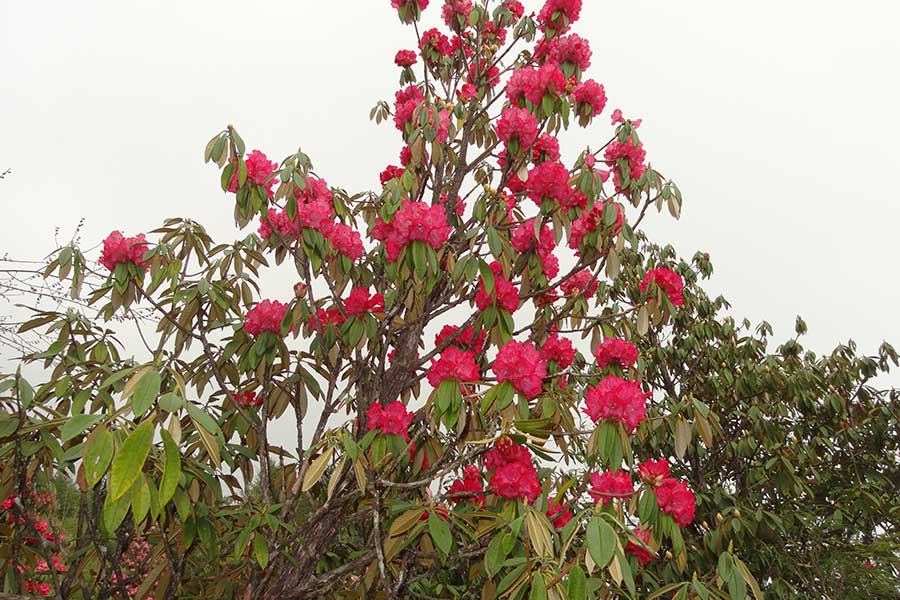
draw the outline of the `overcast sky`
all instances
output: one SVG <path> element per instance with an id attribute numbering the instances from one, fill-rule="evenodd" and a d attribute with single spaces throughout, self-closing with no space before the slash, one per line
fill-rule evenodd
<path id="1" fill-rule="evenodd" d="M 810 326 L 809 344 L 820 352 L 853 336 L 869 352 L 885 338 L 900 345 L 900 292 L 895 255 L 900 209 L 895 181 L 900 168 L 898 4 L 881 0 L 847 2 L 801 0 L 711 1 L 587 0 L 576 32 L 590 39 L 595 57 L 589 75 L 605 85 L 610 109 L 621 107 L 627 116 L 644 118 L 641 133 L 652 164 L 679 183 L 686 199 L 681 222 L 659 214 L 647 226 L 659 241 L 670 241 L 688 258 L 697 249 L 711 253 L 717 270 L 711 290 L 727 294 L 737 315 L 772 321 L 779 339 L 791 335 L 795 314 L 802 313 Z M 0 171 L 10 166 L 14 174 L 0 182 L 0 253 L 37 258 L 50 248 L 53 229 L 71 230 L 81 217 L 86 219 L 85 242 L 97 243 L 113 228 L 131 234 L 151 229 L 167 216 L 199 219 L 220 239 L 233 239 L 232 198 L 220 192 L 216 169 L 201 162 L 205 142 L 231 121 L 249 144 L 278 160 L 301 146 L 330 184 L 354 191 L 376 187 L 379 170 L 396 159 L 401 142 L 395 129 L 368 122 L 368 112 L 377 100 L 390 98 L 398 85 L 393 53 L 415 45 L 411 30 L 401 25 L 386 0 L 237 2 L 220 0 L 160 1 L 0 1 Z M 563 136 L 572 156 L 585 144 L 596 144 L 610 132 L 606 115 L 593 130 Z M 269 296 L 288 297 L 290 281 L 277 282 Z M 431 20 L 441 2 L 432 0 Z"/>

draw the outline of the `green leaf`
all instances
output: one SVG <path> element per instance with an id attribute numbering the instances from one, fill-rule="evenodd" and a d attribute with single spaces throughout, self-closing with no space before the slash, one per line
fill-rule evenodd
<path id="1" fill-rule="evenodd" d="M 23 408 L 28 408 L 33 400 L 34 398 L 34 390 L 30 384 L 23 378 L 19 375 L 18 380 L 18 396 Z"/>
<path id="2" fill-rule="evenodd" d="M 132 410 L 136 417 L 142 416 L 152 405 L 159 394 L 161 383 L 161 375 L 157 370 L 153 369 L 144 373 L 137 383 L 132 396 Z"/>
<path id="3" fill-rule="evenodd" d="M 169 392 L 159 397 L 159 405 L 165 412 L 174 413 L 184 407 L 184 401 L 180 396 L 173 392 Z"/>
<path id="4" fill-rule="evenodd" d="M 104 475 L 112 459 L 114 450 L 114 442 L 112 433 L 105 427 L 101 427 L 93 432 L 89 437 L 84 447 L 83 460 L 85 479 L 89 487 L 94 487 Z"/>
<path id="5" fill-rule="evenodd" d="M 443 555 L 449 555 L 453 542 L 449 524 L 441 518 L 437 516 L 436 511 L 432 510 L 429 514 L 428 521 L 428 527 L 429 533 L 436 547 L 440 550 Z"/>
<path id="6" fill-rule="evenodd" d="M 611 559 L 616 548 L 616 543 L 617 537 L 615 532 L 612 528 L 606 521 L 599 517 L 595 517 L 588 523 L 586 534 L 588 549 L 595 563 L 601 568 L 607 565 Z"/>
<path id="7" fill-rule="evenodd" d="M 140 524 L 146 516 L 150 507 L 150 489 L 146 478 L 143 473 L 135 482 L 132 487 L 132 494 L 131 499 L 132 513 L 135 524 Z"/>
<path id="8" fill-rule="evenodd" d="M 189 415 L 207 431 L 215 435 L 221 430 L 215 420 L 206 412 L 192 403 L 188 402 L 184 404 Z"/>
<path id="9" fill-rule="evenodd" d="M 76 437 L 103 418 L 103 415 L 77 414 L 71 417 L 62 427 L 60 433 L 60 442 L 64 443 Z"/>
<path id="10" fill-rule="evenodd" d="M 114 500 L 111 494 L 107 494 L 101 516 L 101 524 L 107 534 L 111 536 L 123 521 L 131 504 L 131 497 L 123 495 L 119 498 Z"/>
<path id="11" fill-rule="evenodd" d="M 587 600 L 587 580 L 585 572 L 580 565 L 576 565 L 570 570 L 568 580 L 568 600 Z"/>
<path id="12" fill-rule="evenodd" d="M 178 448 L 169 432 L 165 429 L 161 429 L 161 436 L 163 441 L 164 451 L 164 465 L 162 478 L 160 482 L 159 493 L 159 502 L 162 507 L 171 499 L 177 488 L 181 475 L 181 464 L 180 455 Z"/>
<path id="13" fill-rule="evenodd" d="M 109 485 L 109 494 L 113 500 L 118 500 L 129 490 L 141 472 L 151 446 L 155 426 L 151 420 L 146 420 L 131 432 L 122 445 L 112 464 Z"/>
<path id="14" fill-rule="evenodd" d="M 542 574 L 538 573 L 534 577 L 532 581 L 530 600 L 547 600 L 547 590 L 544 578 Z"/>
<path id="15" fill-rule="evenodd" d="M 258 533 L 254 536 L 253 548 L 254 556 L 261 569 L 267 567 L 269 560 L 269 553 L 265 536 Z"/>

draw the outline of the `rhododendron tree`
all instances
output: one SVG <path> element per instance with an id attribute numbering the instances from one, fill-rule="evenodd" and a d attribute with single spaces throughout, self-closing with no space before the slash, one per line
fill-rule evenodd
<path id="1" fill-rule="evenodd" d="M 735 417 L 729 402 L 793 384 L 736 383 L 731 360 L 750 360 L 732 323 L 715 341 L 708 321 L 717 311 L 695 284 L 710 269 L 704 257 L 690 264 L 647 242 L 640 226 L 652 211 L 680 215 L 681 191 L 649 164 L 635 121 L 614 112 L 612 127 L 602 118 L 608 90 L 586 76 L 596 63 L 587 40 L 576 33 L 582 0 L 547 0 L 528 13 L 520 1 L 394 0 L 384 5 L 410 26 L 406 47 L 391 59 L 402 69 L 399 91 L 372 109 L 373 120 L 394 122 L 401 161 L 382 170 L 379 190 L 351 195 L 326 181 L 303 150 L 275 161 L 273 149 L 251 150 L 230 124 L 207 143 L 204 158 L 218 167 L 223 209 L 233 212 L 240 239 L 216 242 L 196 220 L 171 219 L 144 235 L 110 234 L 97 267 L 74 243 L 56 252 L 44 273 L 80 286 L 91 281 L 82 311 L 40 311 L 21 329 L 46 331 L 54 341 L 25 360 L 49 375 L 37 387 L 19 372 L 2 379 L 2 497 L 25 498 L 28 486 L 62 472 L 74 478 L 80 492 L 79 520 L 67 538 L 44 536 L 37 546 L 51 577 L 39 591 L 65 598 L 511 598 L 584 600 L 589 597 L 763 598 L 762 586 L 780 584 L 747 549 L 753 545 L 739 512 L 745 490 L 761 480 L 756 464 L 741 472 L 720 456 L 749 461 L 734 421 L 766 428 L 750 407 Z M 23 506 L 8 528 L 15 536 L 5 579 L 15 591 L 30 591 L 17 570 L 34 509 Z M 593 127 L 597 146 L 562 155 L 558 135 L 573 126 Z M 799 485 L 792 457 L 772 447 L 771 468 L 788 486 Z M 846 422 L 852 382 L 834 380 L 831 406 Z M 273 436 L 273 422 L 290 423 L 294 441 Z M 122 330 L 137 325 L 140 345 L 123 344 Z M 260 281 L 269 270 L 283 275 L 284 289 Z M 820 368 L 773 361 L 778 372 Z M 733 356 L 710 362 L 723 345 L 732 344 Z M 429 9 L 440 28 L 419 28 Z"/>

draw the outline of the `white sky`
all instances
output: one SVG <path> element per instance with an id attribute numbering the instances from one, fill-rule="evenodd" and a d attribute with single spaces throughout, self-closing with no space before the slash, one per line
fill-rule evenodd
<path id="1" fill-rule="evenodd" d="M 589 75 L 605 85 L 611 109 L 621 107 L 627 116 L 645 118 L 641 133 L 652 164 L 678 182 L 686 198 L 682 221 L 675 223 L 667 215 L 651 218 L 649 228 L 659 241 L 670 241 L 688 258 L 697 249 L 710 252 L 717 268 L 711 290 L 727 294 L 737 315 L 773 322 L 778 339 L 792 335 L 795 314 L 802 313 L 810 327 L 807 343 L 820 352 L 853 336 L 867 352 L 886 338 L 900 345 L 900 282 L 896 279 L 895 236 L 900 217 L 894 178 L 900 170 L 900 85 L 898 77 L 900 5 L 882 0 L 859 0 L 851 5 L 830 0 L 758 0 L 748 3 L 697 0 L 684 2 L 587 0 L 576 32 L 590 39 L 595 57 Z M 132 234 L 154 228 L 167 216 L 183 216 L 202 221 L 218 239 L 233 239 L 232 198 L 219 192 L 217 170 L 201 162 L 205 142 L 228 122 L 234 123 L 247 142 L 277 160 L 301 146 L 328 182 L 353 192 L 377 186 L 379 170 L 396 161 L 401 142 L 392 125 L 375 127 L 367 113 L 377 100 L 392 98 L 400 71 L 391 63 L 396 49 L 414 47 L 412 31 L 399 23 L 387 0 L 355 0 L 346 2 L 193 0 L 188 2 L 85 0 L 79 2 L 0 0 L 0 169 L 13 168 L 13 175 L 0 182 L 0 253 L 36 258 L 49 250 L 55 226 L 69 232 L 81 217 L 86 218 L 85 241 L 98 242 L 113 228 Z M 590 130 L 565 136 L 570 158 L 586 143 L 596 144 L 610 132 L 606 115 Z M 290 280 L 275 283 L 268 296 L 288 297 Z M 441 2 L 433 0 L 429 18 L 435 19 Z"/>

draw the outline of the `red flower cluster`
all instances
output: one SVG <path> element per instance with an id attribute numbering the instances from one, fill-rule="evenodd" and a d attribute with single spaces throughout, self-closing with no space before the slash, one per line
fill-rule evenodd
<path id="1" fill-rule="evenodd" d="M 130 262 L 139 268 L 146 270 L 147 266 L 143 260 L 143 255 L 149 250 L 143 233 L 133 237 L 124 237 L 122 233 L 116 230 L 111 232 L 103 242 L 103 247 L 99 261 L 104 267 L 113 272 L 117 265 Z"/>
<path id="2" fill-rule="evenodd" d="M 532 343 L 511 340 L 501 347 L 493 364 L 492 369 L 499 383 L 509 381 L 514 388 L 530 399 L 540 394 L 542 389 L 542 381 L 546 375 L 546 361 Z"/>
<path id="3" fill-rule="evenodd" d="M 627 471 L 619 470 L 618 471 L 596 472 L 591 475 L 591 487 L 587 493 L 593 498 L 596 503 L 608 504 L 614 499 L 625 499 L 631 496 L 634 492 L 631 476 Z"/>
<path id="4" fill-rule="evenodd" d="M 406 201 L 395 214 L 393 219 L 389 224 L 378 218 L 375 225 L 372 229 L 372 236 L 376 239 L 384 242 L 389 263 L 398 259 L 403 249 L 413 241 L 422 241 L 437 250 L 447 241 L 452 230 L 448 224 L 445 209 L 439 205 L 431 206 L 422 201 Z"/>
<path id="5" fill-rule="evenodd" d="M 565 296 L 576 296 L 582 294 L 587 298 L 593 297 L 599 285 L 598 279 L 593 275 L 589 269 L 582 269 L 567 279 L 560 285 L 560 289 Z"/>
<path id="6" fill-rule="evenodd" d="M 561 503 L 557 504 L 555 498 L 551 497 L 548 501 L 546 515 L 556 529 L 562 529 L 572 518 L 572 514 L 565 503 Z"/>
<path id="7" fill-rule="evenodd" d="M 534 166 L 528 174 L 528 179 L 526 184 L 529 198 L 539 206 L 546 198 L 557 202 L 565 202 L 570 193 L 570 189 L 568 185 L 569 177 L 569 172 L 564 165 L 556 161 L 547 161 Z"/>
<path id="8" fill-rule="evenodd" d="M 597 202 L 588 210 L 584 212 L 573 222 L 569 238 L 569 247 L 577 251 L 585 238 L 601 228 L 603 221 L 603 214 L 609 201 Z M 616 212 L 616 219 L 612 225 L 611 235 L 615 235 L 621 230 L 624 223 L 624 216 L 621 204 L 615 202 L 614 205 Z"/>
<path id="9" fill-rule="evenodd" d="M 652 393 L 642 391 L 639 383 L 626 380 L 614 375 L 609 375 L 596 386 L 589 388 L 586 395 L 586 405 L 584 411 L 595 423 L 602 419 L 610 420 L 621 423 L 628 433 L 632 433 L 646 417 L 645 399 Z"/>
<path id="10" fill-rule="evenodd" d="M 653 560 L 654 556 L 649 550 L 631 541 L 626 544 L 625 551 L 634 555 L 640 565 L 645 566 Z M 639 528 L 634 531 L 634 535 L 645 545 L 649 546 L 653 535 L 649 529 Z"/>
<path id="11" fill-rule="evenodd" d="M 605 338 L 601 344 L 594 348 L 593 353 L 599 367 L 604 368 L 615 361 L 623 368 L 629 368 L 635 364 L 638 358 L 638 351 L 635 345 L 623 339 L 615 338 Z"/>
<path id="12" fill-rule="evenodd" d="M 551 36 L 561 34 L 568 30 L 571 24 L 578 20 L 582 6 L 582 0 L 547 0 L 540 12 L 538 16 L 538 22 L 542 29 Z"/>
<path id="13" fill-rule="evenodd" d="M 593 80 L 587 80 L 574 88 L 573 95 L 576 104 L 575 113 L 590 118 L 599 115 L 605 107 L 607 100 L 605 93 L 604 87 Z"/>
<path id="14" fill-rule="evenodd" d="M 481 474 L 479 468 L 473 465 L 464 467 L 463 478 L 454 481 L 448 490 L 448 494 L 468 494 L 465 496 L 458 496 L 449 499 L 452 503 L 473 502 L 483 507 L 485 503 L 484 490 L 481 481 Z"/>
<path id="15" fill-rule="evenodd" d="M 353 289 L 350 293 L 347 298 L 343 300 L 343 308 L 346 316 L 359 316 L 371 312 L 376 313 L 380 313 L 384 312 L 384 296 L 378 293 L 370 294 L 367 288 L 358 288 Z"/>
<path id="16" fill-rule="evenodd" d="M 694 520 L 696 504 L 695 499 L 686 482 L 682 482 L 670 477 L 662 480 L 656 489 L 657 501 L 659 509 L 673 517 L 680 527 L 685 527 Z"/>
<path id="17" fill-rule="evenodd" d="M 541 357 L 548 362 L 552 361 L 556 362 L 557 369 L 561 371 L 569 367 L 572 364 L 576 351 L 570 339 L 560 337 L 557 333 L 553 333 L 547 338 L 540 351 Z"/>
<path id="18" fill-rule="evenodd" d="M 641 142 L 635 146 L 631 137 L 629 136 L 624 143 L 615 140 L 608 145 L 604 152 L 604 158 L 610 168 L 615 168 L 618 160 L 624 160 L 627 166 L 628 171 L 628 175 L 631 180 L 636 180 L 640 178 L 646 170 L 646 166 L 644 162 L 646 158 L 646 153 Z M 621 188 L 621 177 L 616 170 L 616 179 L 617 183 Z"/>
<path id="19" fill-rule="evenodd" d="M 566 88 L 566 80 L 557 63 L 549 62 L 538 68 L 524 67 L 517 70 L 512 74 L 507 84 L 507 97 L 513 106 L 523 106 L 523 100 L 534 106 L 539 106 L 546 95 L 560 95 L 564 93 Z"/>
<path id="20" fill-rule="evenodd" d="M 489 482 L 491 491 L 496 495 L 507 498 L 521 498 L 531 503 L 540 495 L 541 489 L 536 470 L 531 459 L 531 453 L 527 447 L 515 443 L 507 438 L 503 438 L 496 443 L 494 448 L 485 455 L 484 464 L 486 469 L 493 472 Z"/>
<path id="21" fill-rule="evenodd" d="M 268 331 L 280 336 L 281 334 L 281 324 L 288 308 L 287 304 L 277 301 L 267 300 L 263 300 L 255 306 L 247 313 L 244 324 L 244 328 L 247 334 L 255 338 L 262 333 Z"/>
<path id="22" fill-rule="evenodd" d="M 640 291 L 645 292 L 650 285 L 654 283 L 661 288 L 674 306 L 681 306 L 683 303 L 683 291 L 684 283 L 682 277 L 670 269 L 663 267 L 648 271 L 640 285 Z"/>
<path id="23" fill-rule="evenodd" d="M 235 394 L 234 398 L 237 404 L 243 407 L 255 407 L 260 405 L 263 403 L 263 399 L 261 395 L 255 394 L 249 390 L 245 390 L 245 391 Z"/>
<path id="24" fill-rule="evenodd" d="M 396 178 L 400 178 L 405 172 L 405 168 L 400 166 L 393 165 L 389 165 L 379 174 L 379 180 L 382 186 L 384 186 L 390 181 Z"/>
<path id="25" fill-rule="evenodd" d="M 432 363 L 427 375 L 429 384 L 436 388 L 445 380 L 454 379 L 461 383 L 478 381 L 480 373 L 473 353 L 450 346 L 443 351 L 438 359 L 432 359 Z"/>
<path id="26" fill-rule="evenodd" d="M 541 134 L 535 142 L 532 148 L 532 161 L 535 165 L 548 161 L 558 161 L 561 157 L 559 142 L 556 138 L 548 134 Z"/>
<path id="27" fill-rule="evenodd" d="M 336 221 L 327 223 L 322 232 L 325 238 L 329 240 L 333 248 L 346 256 L 352 261 L 356 261 L 362 257 L 364 250 L 360 234 L 357 230 L 350 226 Z"/>
<path id="28" fill-rule="evenodd" d="M 404 131 L 406 124 L 412 121 L 417 108 L 424 102 L 425 98 L 421 90 L 415 85 L 411 85 L 395 93 L 394 114 L 394 122 L 397 129 L 402 132 Z"/>
<path id="29" fill-rule="evenodd" d="M 473 9 L 472 0 L 445 0 L 445 4 L 442 8 L 442 16 L 446 25 L 455 31 L 461 31 L 462 28 L 459 26 L 458 17 L 462 18 L 463 23 L 467 23 L 469 15 Z"/>
<path id="30" fill-rule="evenodd" d="M 383 434 L 397 435 L 403 437 L 405 441 L 409 441 L 408 429 L 412 422 L 414 416 L 413 412 L 407 411 L 406 407 L 400 400 L 395 400 L 383 408 L 381 403 L 373 403 L 369 408 L 366 414 L 367 424 L 367 430 L 379 429 Z"/>
<path id="31" fill-rule="evenodd" d="M 494 286 L 493 295 L 488 294 L 483 278 L 479 277 L 479 288 L 475 298 L 475 302 L 480 311 L 484 311 L 495 302 L 498 307 L 505 310 L 512 315 L 519 307 L 520 301 L 519 293 L 516 287 L 502 275 L 502 266 L 497 261 L 491 263 L 490 268 L 494 276 Z"/>
<path id="32" fill-rule="evenodd" d="M 534 218 L 525 221 L 512 230 L 511 239 L 511 244 L 516 251 L 521 253 L 530 250 L 533 246 L 541 262 L 543 273 L 549 280 L 557 276 L 559 269 L 559 261 L 553 253 L 555 242 L 552 230 L 546 224 L 542 226 L 539 237 L 535 237 Z"/>
<path id="33" fill-rule="evenodd" d="M 468 326 L 455 336 L 450 343 L 450 346 L 460 348 L 466 350 L 470 350 L 475 353 L 479 353 L 484 348 L 485 335 L 485 331 L 480 331 L 476 338 L 473 326 Z M 435 347 L 439 347 L 459 330 L 459 327 L 451 325 L 445 325 L 435 337 Z"/>
<path id="34" fill-rule="evenodd" d="M 244 159 L 247 172 L 247 180 L 257 185 L 266 187 L 269 199 L 274 196 L 274 192 L 273 187 L 276 181 L 272 176 L 278 167 L 278 163 L 270 161 L 265 154 L 258 150 L 253 150 Z M 228 191 L 234 193 L 239 190 L 237 169 L 229 183 Z"/>
<path id="35" fill-rule="evenodd" d="M 394 61 L 396 65 L 405 68 L 411 67 L 417 62 L 417 56 L 414 50 L 400 50 L 396 53 Z"/>
<path id="36" fill-rule="evenodd" d="M 436 28 L 432 28 L 423 32 L 420 42 L 420 48 L 421 54 L 426 63 L 436 63 L 442 58 L 452 56 L 455 49 L 448 38 Z"/>
<path id="37" fill-rule="evenodd" d="M 642 481 L 653 487 L 655 487 L 670 476 L 670 467 L 668 463 L 665 459 L 659 459 L 657 460 L 648 460 L 643 462 L 638 465 L 638 473 Z"/>
<path id="38" fill-rule="evenodd" d="M 570 64 L 579 72 L 587 69 L 591 63 L 592 52 L 588 41 L 576 34 L 569 35 L 550 39 L 541 44 L 535 51 L 535 58 L 540 60 L 545 58 L 549 61 L 562 65 L 566 63 Z"/>
<path id="39" fill-rule="evenodd" d="M 498 121 L 496 129 L 498 137 L 505 143 L 508 149 L 512 146 L 517 150 L 529 148 L 534 143 L 538 128 L 534 115 L 526 108 L 506 107 Z"/>
<path id="40" fill-rule="evenodd" d="M 323 329 L 328 327 L 341 325 L 346 320 L 337 307 L 329 309 L 318 308 L 315 316 L 311 315 L 308 320 L 309 328 L 315 331 L 318 330 L 316 321 Z"/>

